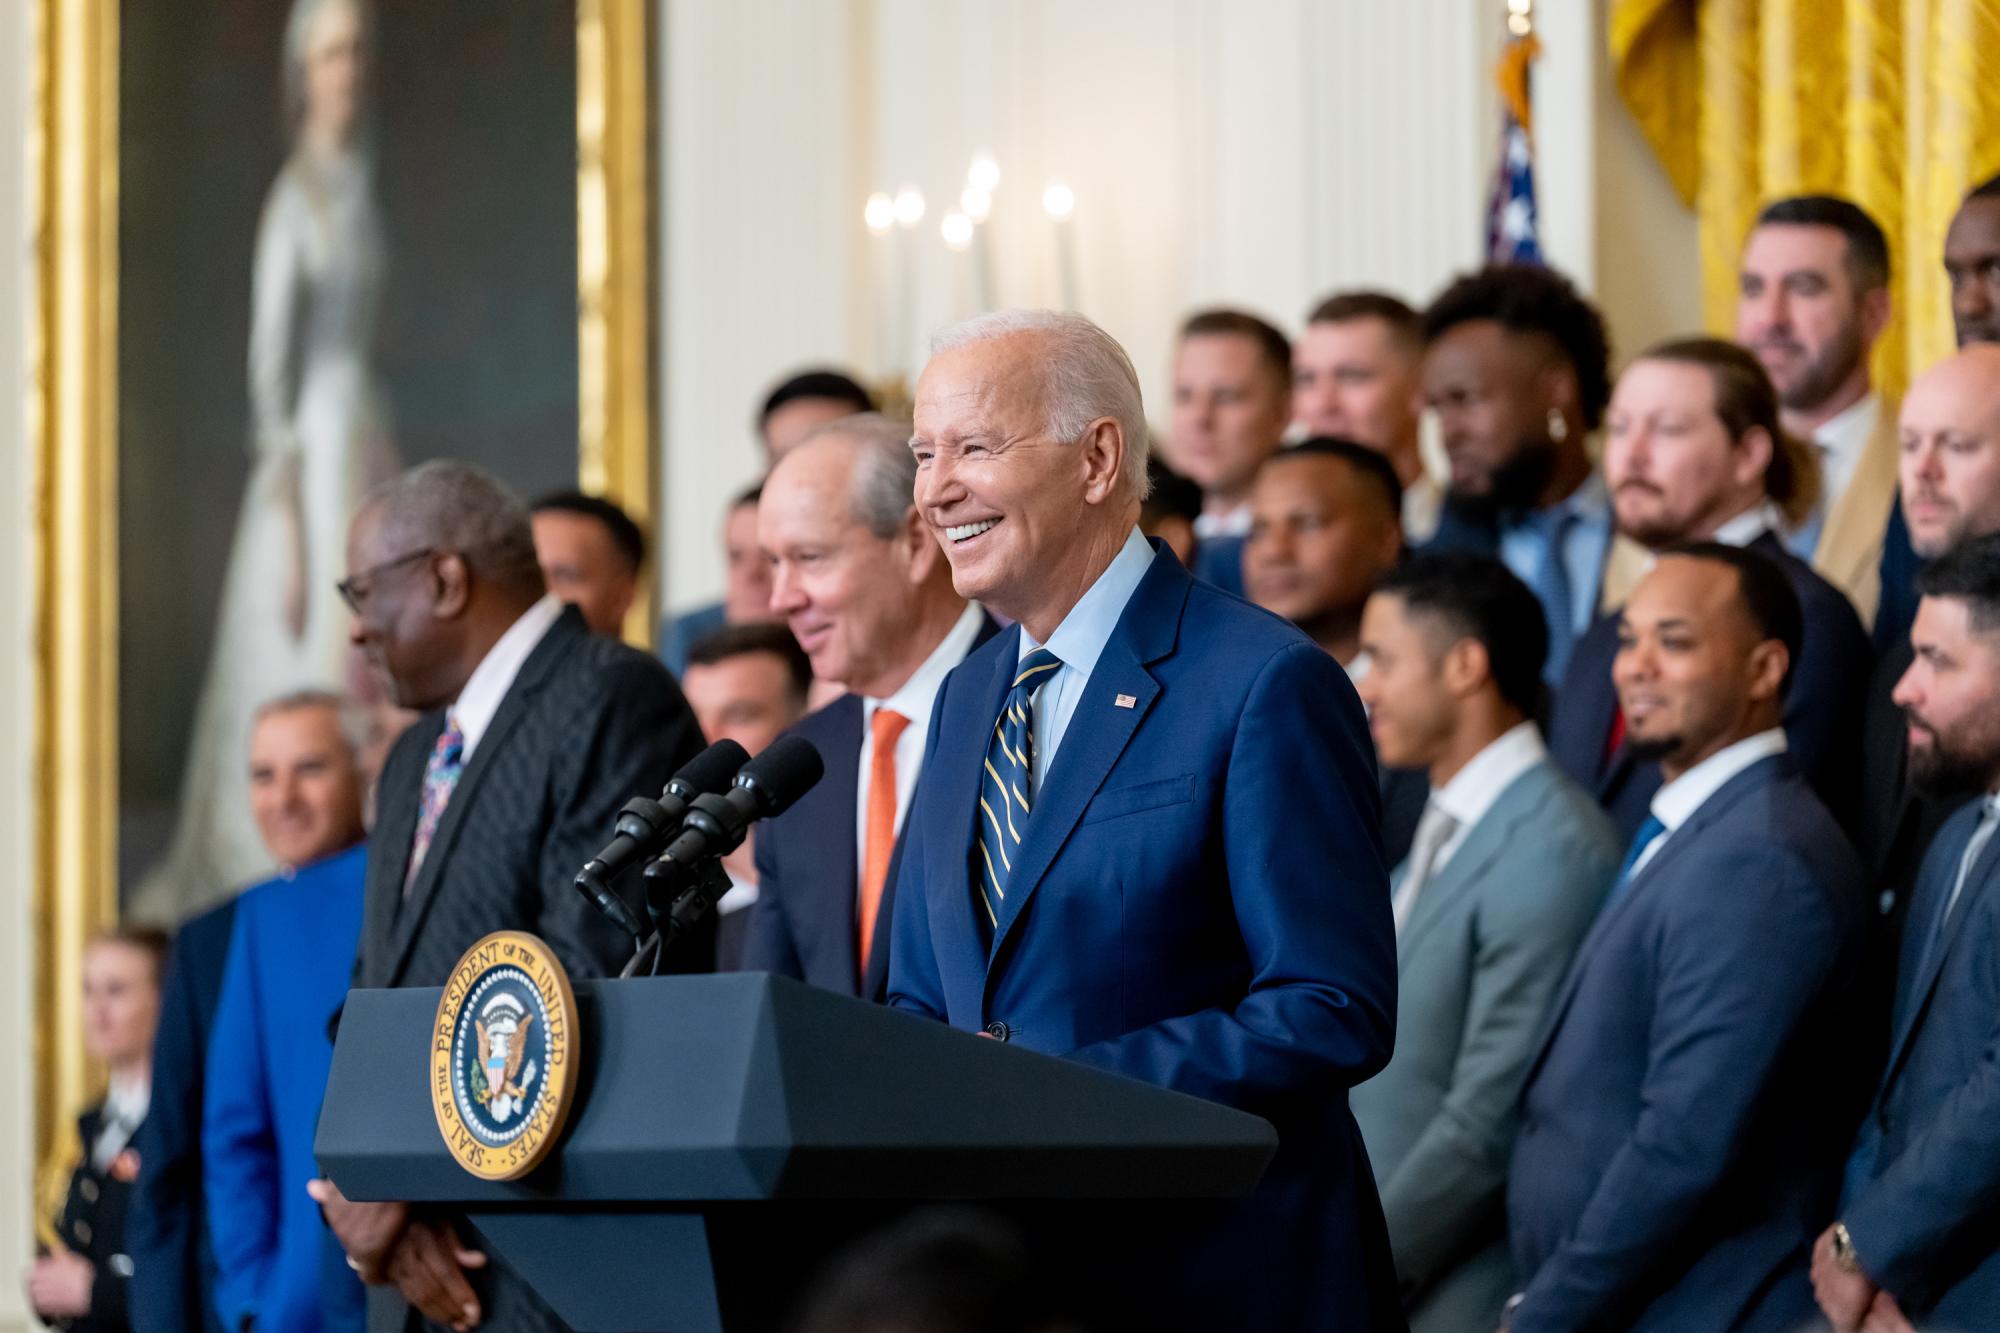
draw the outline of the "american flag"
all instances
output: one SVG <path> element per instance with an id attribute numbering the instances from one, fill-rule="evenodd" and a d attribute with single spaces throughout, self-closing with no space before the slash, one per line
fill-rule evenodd
<path id="1" fill-rule="evenodd" d="M 1488 253 L 1491 263 L 1542 263 L 1535 195 L 1528 87 L 1528 66 L 1540 49 L 1532 36 L 1510 40 L 1496 72 L 1503 102 L 1499 160 L 1488 210 L 1487 229 Z"/>

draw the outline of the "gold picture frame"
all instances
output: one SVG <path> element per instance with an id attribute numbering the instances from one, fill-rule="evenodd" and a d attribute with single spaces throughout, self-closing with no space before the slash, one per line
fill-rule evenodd
<path id="1" fill-rule="evenodd" d="M 73 1116 L 102 1086 L 83 1051 L 80 967 L 84 941 L 117 919 L 116 793 L 118 789 L 118 408 L 119 0 L 36 0 L 34 124 L 29 151 L 37 283 L 27 415 L 33 453 L 35 684 L 33 759 L 38 806 L 34 821 L 34 1124 L 37 1162 L 59 1182 L 75 1152 Z M 580 489 L 616 499 L 647 530 L 655 513 L 653 156 L 655 10 L 648 0 L 576 0 L 578 463 Z M 651 586 L 643 588 L 627 631 L 637 642 L 650 642 L 654 619 Z"/>

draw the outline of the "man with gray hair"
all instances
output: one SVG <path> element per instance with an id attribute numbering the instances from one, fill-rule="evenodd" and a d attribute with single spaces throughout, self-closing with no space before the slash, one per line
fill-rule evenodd
<path id="1" fill-rule="evenodd" d="M 940 689 L 924 779 L 904 832 L 889 1003 L 918 1014 L 1260 1114 L 1277 1126 L 1280 1147 L 1256 1192 L 1240 1203 L 1162 1215 L 1093 1244 L 1086 1287 L 1116 1302 L 1115 1323 L 1174 1328 L 1397 1329 L 1404 1325 L 1382 1213 L 1346 1090 L 1384 1067 L 1394 1042 L 1395 939 L 1379 835 L 1377 782 L 1365 715 L 1344 670 L 1292 625 L 1198 581 L 1137 531 L 1148 443 L 1137 379 L 1123 350 L 1097 326 L 1074 314 L 1007 311 L 940 332 L 915 391 L 916 507 L 948 559 L 957 591 L 1018 622 L 968 658 Z"/>
<path id="2" fill-rule="evenodd" d="M 657 791 L 702 744 L 695 719 L 666 669 L 652 656 L 588 631 L 580 612 L 546 593 L 527 509 L 492 476 L 466 463 L 435 461 L 418 466 L 369 493 L 349 526 L 347 578 L 338 585 L 354 614 L 351 637 L 388 682 L 394 703 L 424 713 L 393 747 L 383 769 L 354 984 L 361 987 L 440 986 L 468 946 L 496 929 L 528 930 L 545 940 L 574 978 L 615 973 L 632 943 L 569 886 L 576 871 L 604 844 L 625 800 Z M 404 1301 L 436 1324 L 518 1330 L 561 1329 L 555 1316 L 497 1260 L 468 1252 L 450 1216 L 398 1203 L 352 1203 L 322 1179 L 310 1187 L 370 1291 L 370 1329 L 399 1328 L 413 1316 Z"/>
<path id="3" fill-rule="evenodd" d="M 884 998 L 888 972 L 898 836 L 926 753 L 933 703 L 946 675 L 998 629 L 984 612 L 954 591 L 950 567 L 912 502 L 915 472 L 907 426 L 867 413 L 821 426 L 781 458 L 766 481 L 758 512 L 759 538 L 772 567 L 772 611 L 783 616 L 811 660 L 815 676 L 849 691 L 793 728 L 815 744 L 826 762 L 826 777 L 787 811 L 756 830 L 757 896 L 745 937 L 743 965 L 877 1001 Z"/>

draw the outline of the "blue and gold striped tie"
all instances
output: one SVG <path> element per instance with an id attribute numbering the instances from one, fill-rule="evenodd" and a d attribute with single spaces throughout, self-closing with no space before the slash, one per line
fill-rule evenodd
<path id="1" fill-rule="evenodd" d="M 994 728 L 982 775 L 977 835 L 971 855 L 971 877 L 976 889 L 976 917 L 983 922 L 982 931 L 989 939 L 1004 905 L 1008 880 L 1027 825 L 1030 810 L 1033 746 L 1033 699 L 1063 663 L 1046 649 L 1036 649 L 1021 661 Z"/>

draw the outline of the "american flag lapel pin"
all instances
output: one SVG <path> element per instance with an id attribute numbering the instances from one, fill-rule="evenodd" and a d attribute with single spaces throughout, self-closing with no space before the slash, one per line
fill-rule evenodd
<path id="1" fill-rule="evenodd" d="M 1136 708 L 1136 696 L 1129 694 L 1120 693 L 1115 696 L 1114 705 L 1119 708 L 1126 709 Z"/>

